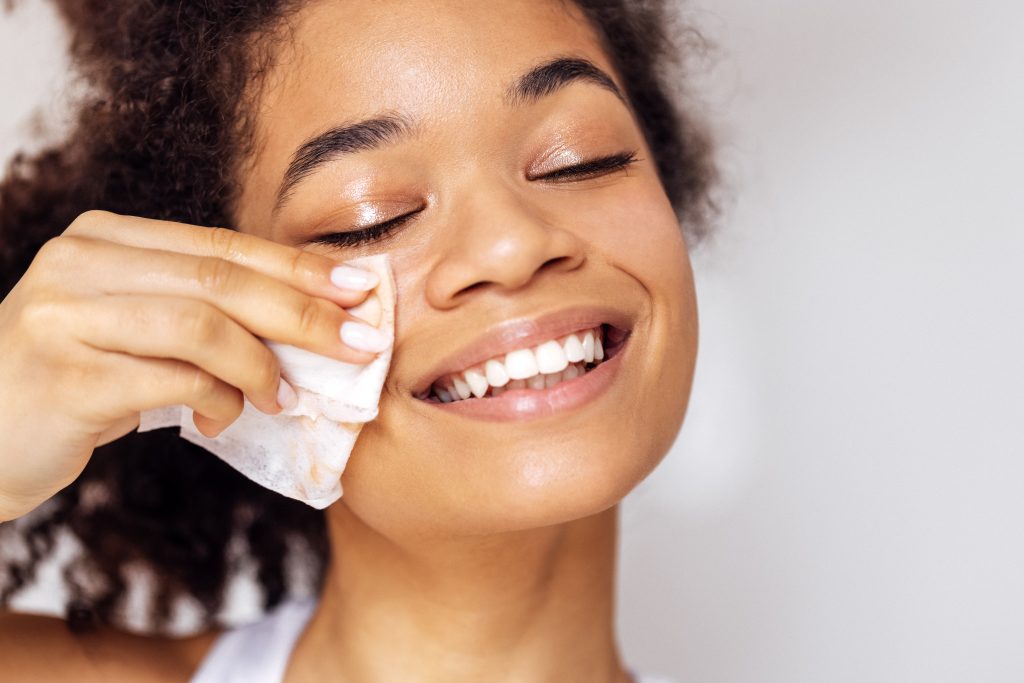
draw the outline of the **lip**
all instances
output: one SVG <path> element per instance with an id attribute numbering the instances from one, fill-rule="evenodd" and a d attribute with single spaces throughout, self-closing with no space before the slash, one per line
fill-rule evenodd
<path id="1" fill-rule="evenodd" d="M 546 341 L 605 324 L 627 334 L 633 329 L 633 318 L 629 313 L 604 306 L 578 306 L 558 310 L 532 318 L 522 318 L 506 321 L 495 326 L 439 363 L 419 381 L 413 391 L 414 397 L 426 394 L 435 380 L 446 375 L 464 370 L 490 359 L 518 349 L 536 346 Z"/>
<path id="2" fill-rule="evenodd" d="M 613 355 L 583 375 L 542 390 L 525 389 L 509 390 L 497 397 L 471 398 L 449 403 L 433 402 L 429 405 L 461 416 L 495 422 L 508 422 L 544 418 L 577 408 L 590 402 L 608 390 L 614 382 L 619 372 L 632 335 L 628 335 L 615 347 Z"/>

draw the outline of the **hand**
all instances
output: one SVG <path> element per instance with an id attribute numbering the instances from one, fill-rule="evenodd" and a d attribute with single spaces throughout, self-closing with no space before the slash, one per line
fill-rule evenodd
<path id="1" fill-rule="evenodd" d="M 0 305 L 0 521 L 15 518 L 34 508 L 79 476 L 95 448 L 125 435 L 137 427 L 141 410 L 184 403 L 194 410 L 197 430 L 214 437 L 241 415 L 244 396 L 260 410 L 274 415 L 294 399 L 294 392 L 281 378 L 277 359 L 259 338 L 278 341 L 351 363 L 367 363 L 382 349 L 370 329 L 344 310 L 361 304 L 378 281 L 374 274 L 345 267 L 324 256 L 222 228 L 210 228 L 89 211 L 41 248 L 26 273 Z M 339 331 L 346 322 L 346 339 L 366 347 L 361 351 L 343 343 Z M 337 276 L 367 274 L 363 286 Z M 333 284 L 334 277 L 349 289 Z"/>

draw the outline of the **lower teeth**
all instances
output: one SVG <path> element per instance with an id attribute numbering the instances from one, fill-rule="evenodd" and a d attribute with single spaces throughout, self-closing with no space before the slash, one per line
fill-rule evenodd
<path id="1" fill-rule="evenodd" d="M 528 383 L 532 380 L 518 380 L 508 383 L 503 387 L 489 387 L 487 392 L 480 398 L 485 399 L 499 396 L 506 391 L 522 389 L 529 389 Z M 572 364 L 578 371 L 576 377 L 579 377 L 589 372 L 603 361 L 597 361 L 590 363 L 580 362 Z M 431 392 L 430 397 L 434 401 L 446 403 L 464 400 L 455 392 L 450 393 L 452 399 L 446 401 L 437 394 L 436 390 Z M 545 386 L 540 388 L 549 388 L 558 384 L 572 380 L 562 379 L 552 384 L 549 380 L 545 380 Z M 534 382 L 537 379 L 531 378 Z"/>

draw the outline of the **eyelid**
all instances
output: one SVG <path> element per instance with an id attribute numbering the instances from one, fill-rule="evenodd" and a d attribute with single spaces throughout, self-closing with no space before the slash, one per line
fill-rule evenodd
<path id="1" fill-rule="evenodd" d="M 406 201 L 389 201 L 385 200 L 362 203 L 356 206 L 354 219 L 351 224 L 354 229 L 370 228 L 376 225 L 393 220 L 413 211 L 424 208 L 420 205 Z"/>
<path id="2" fill-rule="evenodd" d="M 587 159 L 546 172 L 536 175 L 527 175 L 527 180 L 551 180 L 556 182 L 562 178 L 581 178 L 602 176 L 625 168 L 641 160 L 638 156 L 639 150 L 628 150 L 621 152 Z"/>
<path id="3" fill-rule="evenodd" d="M 540 177 L 549 172 L 579 164 L 586 161 L 586 156 L 571 148 L 560 145 L 553 153 L 544 156 L 539 167 L 539 171 L 534 174 L 533 177 Z"/>
<path id="4" fill-rule="evenodd" d="M 349 231 L 328 233 L 308 240 L 305 244 L 321 244 L 337 248 L 349 248 L 382 241 L 390 236 L 395 230 L 418 217 L 424 208 L 420 208 L 415 210 L 363 228 Z"/>

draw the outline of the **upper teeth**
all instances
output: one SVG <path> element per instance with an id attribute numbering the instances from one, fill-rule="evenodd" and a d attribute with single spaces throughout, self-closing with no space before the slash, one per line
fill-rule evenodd
<path id="1" fill-rule="evenodd" d="M 490 387 L 502 388 L 511 383 L 517 388 L 523 385 L 539 389 L 554 385 L 561 377 L 571 378 L 581 373 L 579 368 L 570 368 L 570 364 L 600 362 L 605 358 L 601 335 L 602 328 L 598 327 L 581 333 L 575 333 L 562 338 L 550 340 L 534 347 L 515 350 L 455 374 L 442 378 L 434 383 L 434 391 L 442 401 L 467 399 L 471 396 L 483 397 Z"/>

